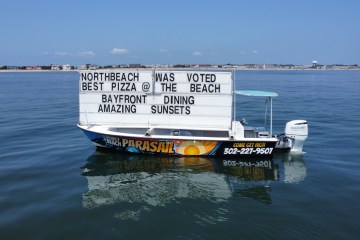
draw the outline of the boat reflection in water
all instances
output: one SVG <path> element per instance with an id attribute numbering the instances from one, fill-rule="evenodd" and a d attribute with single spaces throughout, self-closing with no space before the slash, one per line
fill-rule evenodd
<path id="1" fill-rule="evenodd" d="M 253 199 L 265 204 L 271 204 L 270 187 L 271 183 L 280 181 L 291 183 L 303 180 L 306 175 L 306 168 L 302 158 L 288 159 L 284 160 L 280 158 L 268 159 L 215 159 L 199 157 L 154 157 L 146 155 L 132 155 L 114 152 L 104 152 L 96 151 L 88 159 L 86 164 L 82 167 L 83 171 L 82 175 L 86 177 L 88 182 L 88 191 L 83 194 L 83 207 L 88 208 L 93 208 L 120 203 L 135 203 L 150 206 L 162 206 L 186 199 L 194 199 L 209 200 L 216 203 L 224 202 L 233 196 L 239 196 Z M 119 218 L 129 218 L 123 216 Z"/>
<path id="2" fill-rule="evenodd" d="M 304 162 L 302 154 L 283 154 L 278 156 L 277 157 L 281 159 L 281 164 L 283 168 L 284 169 L 280 171 L 284 173 L 283 174 L 280 179 L 282 181 L 286 183 L 296 183 L 300 182 L 305 179 L 307 173 L 307 169 Z"/>

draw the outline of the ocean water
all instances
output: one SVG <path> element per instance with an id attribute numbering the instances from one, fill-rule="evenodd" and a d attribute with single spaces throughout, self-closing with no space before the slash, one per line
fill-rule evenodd
<path id="1" fill-rule="evenodd" d="M 1 136 L 0 155 L 0 239 L 360 239 L 360 139 L 360 71 L 236 71 L 236 88 L 243 89 L 274 91 L 280 95 L 274 99 L 274 133 L 282 133 L 287 120 L 306 119 L 309 123 L 309 136 L 302 155 L 276 154 L 272 160 L 263 159 L 253 162 L 243 159 L 174 158 L 159 158 L 98 151 L 76 126 L 78 119 L 78 72 L 0 72 L 0 132 Z M 264 99 L 237 97 L 237 119 L 246 118 L 250 125 L 264 124 Z"/>

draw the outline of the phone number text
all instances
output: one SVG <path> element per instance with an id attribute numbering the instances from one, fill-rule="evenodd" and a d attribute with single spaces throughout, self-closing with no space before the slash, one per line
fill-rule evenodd
<path id="1" fill-rule="evenodd" d="M 260 155 L 271 154 L 273 150 L 274 149 L 270 147 L 268 148 L 224 148 L 224 155 L 230 155 L 241 154 L 248 155 L 253 154 Z"/>

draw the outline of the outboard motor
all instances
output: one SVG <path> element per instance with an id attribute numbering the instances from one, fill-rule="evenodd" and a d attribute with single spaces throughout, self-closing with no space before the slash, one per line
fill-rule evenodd
<path id="1" fill-rule="evenodd" d="M 302 152 L 303 147 L 304 143 L 308 136 L 308 125 L 306 120 L 293 120 L 288 122 L 287 123 L 285 129 L 285 137 L 290 141 L 289 148 L 290 146 L 290 151 L 295 152 Z"/>

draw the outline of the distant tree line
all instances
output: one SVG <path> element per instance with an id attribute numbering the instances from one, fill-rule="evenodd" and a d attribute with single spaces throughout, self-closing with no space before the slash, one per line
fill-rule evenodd
<path id="1" fill-rule="evenodd" d="M 11 66 L 3 65 L 5 66 L 2 66 L 1 65 L 0 70 L 11 70 L 16 69 L 21 70 L 25 70 L 30 66 Z M 47 66 L 43 65 L 45 66 L 35 66 L 42 69 L 40 70 L 51 70 L 51 66 Z"/>

